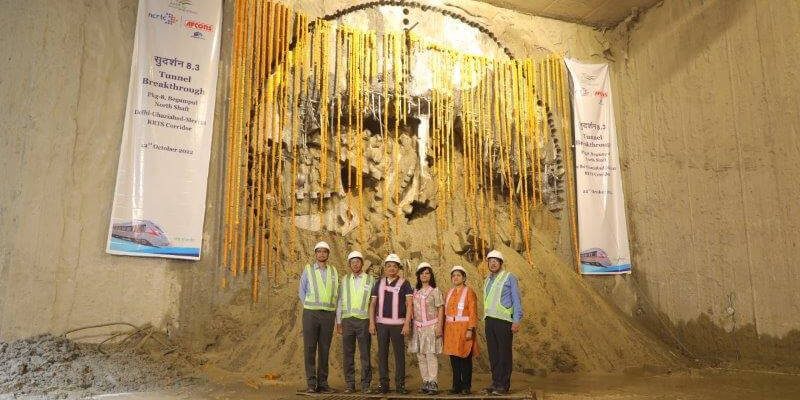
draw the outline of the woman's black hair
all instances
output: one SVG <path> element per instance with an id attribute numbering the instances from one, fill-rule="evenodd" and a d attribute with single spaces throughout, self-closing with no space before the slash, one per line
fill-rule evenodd
<path id="1" fill-rule="evenodd" d="M 461 274 L 465 282 L 466 282 L 467 276 L 465 271 L 459 270 L 454 270 L 453 272 L 452 270 L 450 274 L 452 278 L 452 274 L 454 273 L 458 273 Z"/>
<path id="2" fill-rule="evenodd" d="M 426 270 L 426 269 L 430 271 L 431 277 L 429 283 L 430 287 L 436 288 L 436 282 L 434 273 L 431 267 L 426 267 L 416 270 L 416 276 L 417 280 L 416 283 L 416 289 L 419 290 L 422 288 L 422 283 L 420 279 L 420 276 L 422 272 Z"/>

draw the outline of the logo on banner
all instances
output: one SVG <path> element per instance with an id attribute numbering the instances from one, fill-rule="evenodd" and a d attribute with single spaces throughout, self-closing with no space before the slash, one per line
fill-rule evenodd
<path id="1" fill-rule="evenodd" d="M 579 93 L 581 97 L 595 97 L 600 100 L 598 104 L 603 104 L 603 100 L 608 97 L 608 92 L 603 90 L 594 90 L 584 87 L 579 87 Z"/>
<path id="2" fill-rule="evenodd" d="M 197 13 L 191 8 L 192 4 L 192 1 L 190 0 L 171 0 L 168 7 L 178 10 L 191 13 Z"/>
<path id="3" fill-rule="evenodd" d="M 188 29 L 194 31 L 201 31 L 199 30 L 205 31 L 209 33 L 213 31 L 213 25 L 204 22 L 193 20 L 187 20 L 183 25 Z"/>
<path id="4" fill-rule="evenodd" d="M 204 39 L 204 37 L 203 33 L 199 31 L 196 31 L 192 33 L 190 37 L 196 39 Z"/>
<path id="5" fill-rule="evenodd" d="M 168 25 L 172 25 L 178 21 L 177 17 L 173 14 L 169 12 L 160 13 L 148 12 L 148 16 L 152 19 L 160 20 L 164 23 Z"/>
<path id="6" fill-rule="evenodd" d="M 583 97 L 589 94 L 586 92 L 590 92 L 600 85 L 600 81 L 597 81 L 598 76 L 593 74 L 586 73 L 582 73 L 579 78 L 582 93 Z"/>

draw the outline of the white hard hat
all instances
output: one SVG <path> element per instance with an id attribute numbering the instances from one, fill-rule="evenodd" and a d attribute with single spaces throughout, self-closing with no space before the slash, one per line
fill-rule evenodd
<path id="1" fill-rule="evenodd" d="M 384 261 L 384 264 L 388 262 L 395 262 L 399 265 L 402 264 L 401 260 L 397 254 L 392 253 L 388 255 Z"/>
<path id="2" fill-rule="evenodd" d="M 455 265 L 457 266 L 452 267 L 450 271 L 451 276 L 453 272 L 456 271 L 461 271 L 464 276 L 466 276 L 466 270 L 461 266 L 459 265 Z"/>
<path id="3" fill-rule="evenodd" d="M 358 258 L 363 260 L 364 257 L 363 256 L 361 252 L 357 251 L 353 251 L 349 253 L 347 259 L 348 261 L 354 258 Z"/>
<path id="4" fill-rule="evenodd" d="M 496 250 L 493 250 L 489 252 L 486 257 L 487 259 L 491 258 L 495 258 L 500 260 L 501 262 L 504 261 L 503 256 L 501 252 Z"/>
<path id="5" fill-rule="evenodd" d="M 321 249 L 325 249 L 329 251 L 330 251 L 330 246 L 325 241 L 321 241 L 317 243 L 314 248 L 314 251 Z"/>
<path id="6" fill-rule="evenodd" d="M 419 271 L 424 268 L 432 268 L 431 264 L 427 262 L 422 262 L 417 266 L 416 270 Z"/>

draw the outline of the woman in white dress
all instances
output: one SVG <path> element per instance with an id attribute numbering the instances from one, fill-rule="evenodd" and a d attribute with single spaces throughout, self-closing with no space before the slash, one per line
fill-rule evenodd
<path id="1" fill-rule="evenodd" d="M 423 381 L 421 389 L 422 393 L 434 395 L 438 393 L 438 364 L 437 355 L 442 352 L 442 344 L 444 305 L 443 297 L 437 286 L 431 265 L 427 261 L 419 264 L 416 271 L 417 282 L 413 297 L 413 334 L 409 346 L 409 353 L 417 353 L 421 376 Z"/>

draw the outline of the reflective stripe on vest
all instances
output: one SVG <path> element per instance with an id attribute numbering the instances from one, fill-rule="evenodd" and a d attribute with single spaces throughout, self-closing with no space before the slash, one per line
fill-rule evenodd
<path id="1" fill-rule="evenodd" d="M 401 325 L 405 323 L 405 318 L 399 318 L 399 292 L 404 282 L 404 278 L 398 278 L 397 284 L 393 287 L 386 285 L 386 279 L 381 277 L 378 294 L 378 310 L 376 320 L 379 323 L 390 325 Z M 391 317 L 384 317 L 383 313 L 384 309 L 384 300 L 386 291 L 392 292 L 392 312 Z"/>
<path id="2" fill-rule="evenodd" d="M 419 301 L 421 305 L 421 318 L 417 318 L 418 316 L 416 312 L 414 314 L 414 322 L 415 326 L 419 328 L 434 325 L 438 323 L 438 318 L 429 319 L 427 313 L 427 299 L 430 294 L 434 289 L 430 286 L 427 291 L 417 290 L 414 291 L 414 298 L 415 304 Z"/>
<path id="3" fill-rule="evenodd" d="M 303 305 L 304 309 L 317 310 L 335 311 L 339 284 L 337 270 L 331 266 L 326 266 L 326 280 L 323 282 L 320 271 L 307 264 L 305 270 L 308 283 L 308 289 Z"/>
<path id="4" fill-rule="evenodd" d="M 356 277 L 349 273 L 345 278 L 342 284 L 342 318 L 349 318 L 368 319 L 368 302 L 371 290 L 374 283 L 374 278 L 366 273 L 362 273 L 361 278 L 362 283 L 359 288 L 355 286 Z"/>
<path id="5" fill-rule="evenodd" d="M 446 314 L 446 322 L 469 322 L 469 317 L 463 315 L 466 302 L 467 288 L 468 287 L 464 286 L 461 293 L 459 300 L 457 304 L 457 313 L 454 315 Z M 445 304 L 445 310 L 447 310 L 447 305 L 449 305 L 450 300 L 456 288 L 451 288 L 448 292 Z"/>
<path id="6" fill-rule="evenodd" d="M 502 305 L 501 302 L 501 296 L 504 285 L 510 275 L 511 274 L 504 270 L 497 274 L 494 280 L 491 284 L 491 288 L 486 290 L 490 283 L 490 277 L 487 277 L 484 288 L 484 317 L 490 317 L 510 322 L 513 322 L 513 309 Z"/>

